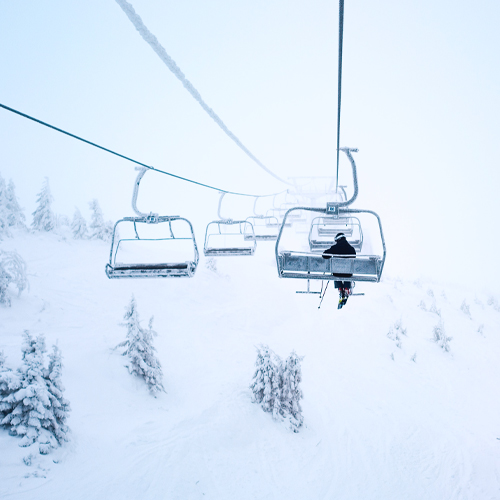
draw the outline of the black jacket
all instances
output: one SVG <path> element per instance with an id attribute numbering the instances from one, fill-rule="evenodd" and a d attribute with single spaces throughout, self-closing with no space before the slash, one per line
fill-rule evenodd
<path id="1" fill-rule="evenodd" d="M 333 255 L 351 255 L 355 256 L 356 252 L 354 248 L 348 243 L 345 237 L 343 237 L 332 246 L 328 249 L 323 252 L 322 257 L 325 259 L 329 259 Z M 348 278 L 352 276 L 352 274 L 338 273 L 333 276 L 339 277 Z"/>

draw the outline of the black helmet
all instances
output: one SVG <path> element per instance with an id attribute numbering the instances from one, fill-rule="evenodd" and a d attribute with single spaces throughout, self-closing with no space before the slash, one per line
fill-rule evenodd
<path id="1" fill-rule="evenodd" d="M 341 232 L 339 234 L 338 232 L 336 236 L 335 237 L 335 241 L 338 242 L 341 238 L 345 238 L 345 234 Z"/>

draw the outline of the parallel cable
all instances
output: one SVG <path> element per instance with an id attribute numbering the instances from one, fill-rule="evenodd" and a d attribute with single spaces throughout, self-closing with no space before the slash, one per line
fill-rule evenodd
<path id="1" fill-rule="evenodd" d="M 337 159 L 336 182 L 336 193 L 338 190 L 339 163 L 340 141 L 340 127 L 341 105 L 341 94 L 342 72 L 342 62 L 343 40 L 343 31 L 344 9 L 344 0 L 339 0 L 339 44 L 338 67 L 338 101 L 337 124 Z"/>
<path id="2" fill-rule="evenodd" d="M 180 176 L 154 167 L 143 163 L 104 147 L 76 135 L 59 128 L 26 114 L 0 103 L 0 107 L 4 109 L 52 129 L 78 140 L 129 161 L 153 171 L 167 175 L 174 178 L 220 192 L 239 196 L 256 197 L 268 197 L 283 193 L 285 190 L 275 193 L 263 195 L 259 195 L 229 191 L 225 190 Z"/>
<path id="3" fill-rule="evenodd" d="M 168 68 L 181 82 L 182 84 L 191 95 L 234 143 L 250 158 L 260 167 L 269 174 L 279 181 L 290 185 L 290 183 L 282 179 L 274 173 L 252 154 L 213 110 L 202 98 L 198 91 L 186 77 L 158 40 L 149 30 L 145 25 L 141 18 L 135 11 L 132 5 L 125 0 L 115 0 L 119 5 L 132 23 L 143 39 L 147 42 Z"/>

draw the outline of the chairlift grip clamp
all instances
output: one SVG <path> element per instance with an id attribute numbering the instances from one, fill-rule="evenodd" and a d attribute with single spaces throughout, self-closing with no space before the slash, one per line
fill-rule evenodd
<path id="1" fill-rule="evenodd" d="M 153 213 L 151 212 L 150 214 L 146 216 L 146 223 L 149 224 L 158 224 L 159 221 L 157 213 Z"/>
<path id="2" fill-rule="evenodd" d="M 334 202 L 327 202 L 326 212 L 327 214 L 332 216 L 333 219 L 338 219 L 339 217 L 339 204 Z"/>

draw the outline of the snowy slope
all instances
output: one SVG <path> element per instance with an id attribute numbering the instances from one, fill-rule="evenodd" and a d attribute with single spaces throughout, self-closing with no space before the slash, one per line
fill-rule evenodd
<path id="1" fill-rule="evenodd" d="M 20 235 L 2 242 L 2 249 L 17 249 L 28 264 L 30 290 L 12 301 L 12 308 L 0 308 L 0 344 L 11 368 L 20 365 L 21 332 L 45 333 L 48 347 L 57 341 L 64 357 L 63 381 L 72 410 L 68 423 L 72 431 L 70 443 L 29 467 L 21 461 L 26 452 L 6 430 L 0 430 L 0 498 L 31 499 L 258 499 L 475 499 L 500 498 L 500 370 L 498 365 L 500 312 L 497 300 L 474 290 L 423 282 L 417 283 L 385 277 L 382 283 L 356 286 L 367 296 L 351 298 L 345 308 L 338 312 L 334 289 L 329 290 L 321 309 L 317 310 L 318 297 L 294 294 L 306 284 L 277 278 L 272 243 L 260 242 L 255 257 L 217 258 L 218 273 L 206 269 L 203 256 L 194 279 L 164 280 L 108 280 L 103 272 L 109 250 L 103 242 L 65 240 L 53 234 Z M 258 343 L 265 343 L 284 358 L 294 349 L 302 356 L 304 428 L 296 435 L 251 403 L 250 383 Z M 111 349 L 125 338 L 125 330 L 119 323 L 133 293 L 144 324 L 154 313 L 155 343 L 163 368 L 167 393 L 153 399 L 141 381 L 132 377 L 123 366 L 124 358 Z M 433 328 L 441 322 L 450 341 L 448 353 L 433 342 Z M 394 341 L 394 324 L 400 321 L 407 334 Z"/>

